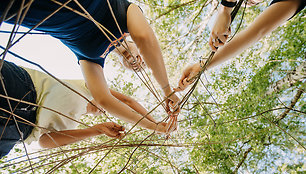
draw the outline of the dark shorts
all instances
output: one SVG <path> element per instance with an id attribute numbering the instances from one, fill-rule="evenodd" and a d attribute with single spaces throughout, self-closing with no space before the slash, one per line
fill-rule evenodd
<path id="1" fill-rule="evenodd" d="M 304 9 L 306 4 L 306 0 L 299 0 L 300 3 L 298 8 L 294 15 L 289 19 L 291 19 L 293 17 L 302 10 Z M 288 0 L 274 0 L 269 4 L 271 5 L 278 2 L 285 1 L 290 1 Z"/>
<path id="2" fill-rule="evenodd" d="M 22 120 L 16 117 L 15 118 L 17 121 L 17 126 L 11 114 L 6 111 L 11 111 L 7 99 L 3 97 L 0 97 L 0 108 L 2 108 L 0 111 L 0 158 L 8 154 L 17 142 L 23 139 L 24 140 L 29 136 L 33 128 Z M 17 99 L 30 102 L 32 103 L 36 103 L 36 93 L 34 85 L 29 74 L 25 70 L 10 62 L 5 61 L 1 70 L 1 77 L 3 80 L 8 96 Z M 9 100 L 10 104 L 14 114 L 15 114 L 35 124 L 36 118 L 36 107 L 28 104 L 20 103 L 15 101 Z M 0 94 L 5 95 L 5 92 L 1 84 L 0 87 Z M 10 119 L 8 122 L 8 117 Z M 18 128 L 20 131 L 19 133 Z"/>

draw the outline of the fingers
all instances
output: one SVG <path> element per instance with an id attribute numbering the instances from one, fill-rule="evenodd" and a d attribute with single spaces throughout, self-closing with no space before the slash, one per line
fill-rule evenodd
<path id="1" fill-rule="evenodd" d="M 174 92 L 173 94 L 166 99 L 166 111 L 169 112 L 173 112 L 179 109 L 179 104 L 180 100 Z"/>
<path id="2" fill-rule="evenodd" d="M 170 107 L 168 103 L 171 101 L 167 98 L 165 101 L 166 105 L 166 109 L 165 107 L 167 113 L 170 112 Z"/>
<path id="3" fill-rule="evenodd" d="M 213 51 L 217 51 L 217 46 L 216 48 L 214 44 L 217 37 L 214 33 L 211 33 L 211 35 L 209 39 L 209 45 L 212 50 Z"/>
<path id="4" fill-rule="evenodd" d="M 189 75 L 188 77 L 184 77 L 181 79 L 180 80 L 178 84 L 178 87 L 173 89 L 175 90 L 174 91 L 178 92 L 181 91 L 185 90 L 192 82 L 190 81 L 188 82 Z"/>
<path id="5" fill-rule="evenodd" d="M 169 113 L 173 113 L 178 114 L 180 111 L 179 102 L 180 100 L 175 101 L 175 102 L 168 98 L 165 102 L 166 102 L 166 111 L 169 115 Z"/>
<path id="6" fill-rule="evenodd" d="M 178 87 L 173 90 L 177 91 L 181 91 L 185 89 L 191 84 L 192 84 L 195 79 L 194 77 L 201 71 L 201 67 L 200 64 L 195 64 L 188 66 L 183 72 L 183 74 L 180 79 L 178 85 Z"/>
<path id="7" fill-rule="evenodd" d="M 115 137 L 118 138 L 122 138 L 125 134 L 124 130 L 125 132 L 125 127 L 117 124 L 115 124 L 115 126 L 113 128 L 113 132 L 115 133 Z"/>
<path id="8" fill-rule="evenodd" d="M 183 91 L 185 89 L 182 89 L 179 85 L 177 88 L 173 88 L 174 91 L 177 92 Z"/>
<path id="9" fill-rule="evenodd" d="M 130 67 L 137 72 L 142 71 L 140 70 L 146 66 L 140 55 L 137 55 L 135 58 L 131 56 L 129 57 L 128 62 Z"/>
<path id="10" fill-rule="evenodd" d="M 120 139 L 124 137 L 125 136 L 125 132 L 117 134 L 116 138 Z"/>
<path id="11" fill-rule="evenodd" d="M 175 100 L 170 99 L 169 106 L 170 106 L 172 110 L 176 110 L 176 109 L 178 106 L 179 101 L 177 100 L 173 101 Z"/>
<path id="12" fill-rule="evenodd" d="M 118 127 L 115 127 L 111 130 L 110 131 L 111 137 L 116 138 L 123 138 L 125 134 L 125 130 L 124 132 L 125 128 L 122 126 Z"/>
<path id="13" fill-rule="evenodd" d="M 166 131 L 165 133 L 167 134 L 172 132 L 177 129 L 177 118 L 180 111 L 179 102 L 179 98 L 174 94 L 171 96 L 166 100 L 167 102 L 166 110 L 170 117 L 169 122 L 165 125 Z M 171 107 L 171 111 L 170 109 Z M 173 98 L 170 98 L 171 97 Z"/>
<path id="14" fill-rule="evenodd" d="M 226 31 L 219 34 L 216 34 L 212 32 L 210 37 L 209 40 L 209 45 L 213 52 L 217 51 L 218 47 L 223 46 L 226 42 L 228 38 L 228 37 L 231 33 L 231 31 L 230 26 Z"/>
<path id="15" fill-rule="evenodd" d="M 177 129 L 177 115 L 172 114 L 170 117 L 170 119 L 166 126 L 166 133 L 170 133 Z"/>
<path id="16" fill-rule="evenodd" d="M 112 122 L 105 122 L 107 123 L 103 123 L 104 127 L 105 127 L 104 131 L 105 135 L 106 135 L 113 138 L 122 138 L 125 134 L 124 129 L 125 131 L 125 127 L 122 126 Z"/>
<path id="17" fill-rule="evenodd" d="M 216 50 L 217 52 L 217 49 L 214 45 L 213 38 L 211 37 L 210 36 L 208 43 L 210 47 L 211 50 L 215 52 Z M 215 40 L 216 39 L 214 39 L 214 40 Z"/>
<path id="18" fill-rule="evenodd" d="M 218 46 L 223 46 L 226 41 L 228 37 L 228 35 L 222 35 L 218 37 L 218 43 L 217 41 L 215 46 L 220 47 Z"/>
<path id="19" fill-rule="evenodd" d="M 137 57 L 136 60 L 132 57 L 130 57 L 128 61 L 129 63 L 129 64 L 133 70 L 138 71 L 140 70 L 140 67 L 138 66 Z"/>
<path id="20" fill-rule="evenodd" d="M 181 78 L 178 83 L 178 87 L 173 89 L 175 90 L 173 91 L 177 92 L 182 91 L 186 88 L 185 87 L 183 82 L 184 78 L 185 78 L 184 76 L 182 80 Z"/>
<path id="21" fill-rule="evenodd" d="M 170 118 L 168 122 L 163 122 L 157 123 L 156 133 L 159 134 L 164 134 L 168 135 L 172 132 L 176 130 L 177 130 L 178 123 L 177 120 L 178 115 L 176 114 L 174 114 L 170 112 L 169 114 L 169 118 Z"/>
<path id="22" fill-rule="evenodd" d="M 113 128 L 113 129 L 117 131 L 124 131 L 125 129 L 125 127 L 117 124 L 115 122 Z"/>
<path id="23" fill-rule="evenodd" d="M 172 105 L 173 106 L 172 102 L 173 103 L 168 97 L 165 102 L 166 104 L 166 111 L 167 113 L 171 113 L 171 110 L 173 109 Z"/>
<path id="24" fill-rule="evenodd" d="M 180 114 L 181 109 L 182 108 L 178 107 L 172 112 L 174 116 L 175 115 L 178 116 L 179 112 Z"/>
<path id="25" fill-rule="evenodd" d="M 231 35 L 231 27 L 227 28 L 229 29 L 222 35 L 227 35 L 227 36 Z"/>
<path id="26" fill-rule="evenodd" d="M 177 129 L 177 118 L 180 111 L 179 102 L 176 102 L 170 101 L 170 107 L 172 107 L 172 111 L 169 111 L 168 113 L 170 117 L 170 119 L 166 126 L 166 133 L 170 133 Z"/>
<path id="27" fill-rule="evenodd" d="M 223 46 L 225 43 L 228 37 L 228 35 L 222 35 L 218 36 L 218 37 L 214 39 L 210 39 L 209 42 L 210 48 L 211 46 L 212 51 L 217 51 L 218 47 Z"/>

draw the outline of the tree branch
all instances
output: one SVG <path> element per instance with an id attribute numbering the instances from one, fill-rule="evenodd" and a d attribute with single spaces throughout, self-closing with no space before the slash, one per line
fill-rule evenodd
<path id="1" fill-rule="evenodd" d="M 244 162 L 246 159 L 248 155 L 248 154 L 252 149 L 252 147 L 251 147 L 246 150 L 248 151 L 245 151 L 243 157 L 239 163 L 236 167 L 234 171 L 233 172 L 234 174 L 238 172 L 238 170 Z"/>
<path id="2" fill-rule="evenodd" d="M 289 73 L 282 79 L 276 82 L 274 85 L 269 87 L 267 94 L 272 94 L 273 91 L 277 92 L 284 88 L 285 87 L 290 87 L 294 84 L 299 81 L 301 81 L 306 78 L 305 71 L 306 73 L 306 62 L 304 62 L 296 68 L 296 69 Z"/>
<path id="3" fill-rule="evenodd" d="M 302 96 L 303 93 L 302 86 L 297 92 L 290 104 L 289 108 L 288 106 L 287 108 L 284 112 L 275 119 L 274 123 L 278 124 L 279 122 L 280 121 L 286 117 L 290 110 L 292 110 L 292 109 L 295 105 L 301 96 Z"/>
<path id="4" fill-rule="evenodd" d="M 165 15 L 166 15 L 172 11 L 173 11 L 181 7 L 191 4 L 196 2 L 198 0 L 191 0 L 191 1 L 177 5 L 173 7 L 167 11 L 161 14 L 153 20 L 156 20 Z"/>

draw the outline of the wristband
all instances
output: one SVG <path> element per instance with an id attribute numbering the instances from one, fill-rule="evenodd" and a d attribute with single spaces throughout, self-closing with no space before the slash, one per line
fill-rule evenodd
<path id="1" fill-rule="evenodd" d="M 229 2 L 225 0 L 221 0 L 221 3 L 223 6 L 232 8 L 232 7 L 236 6 L 237 2 Z"/>

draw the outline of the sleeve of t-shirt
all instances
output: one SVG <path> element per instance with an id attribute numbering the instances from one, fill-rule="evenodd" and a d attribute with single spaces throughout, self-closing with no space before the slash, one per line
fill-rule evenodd
<path id="1" fill-rule="evenodd" d="M 103 68 L 105 63 L 105 59 L 110 52 L 116 47 L 112 46 L 111 47 L 111 42 L 107 41 L 106 40 L 100 30 L 96 28 L 93 24 L 93 28 L 89 37 L 84 38 L 80 44 L 79 43 L 79 47 L 74 47 L 74 45 L 70 45 L 70 49 L 74 52 L 78 59 L 79 60 L 87 60 L 98 64 Z M 120 27 L 122 32 L 124 33 L 128 32 L 127 27 L 127 12 L 128 8 L 131 3 L 125 0 L 121 1 L 111 1 L 111 7 L 112 5 L 113 12 Z M 118 38 L 122 37 L 120 32 L 117 27 L 113 22 L 113 17 L 106 20 L 108 20 L 112 21 L 112 22 L 109 22 L 109 26 L 107 26 L 109 30 L 113 32 L 114 35 Z M 101 19 L 97 18 L 98 22 L 103 19 Z"/>
<path id="2" fill-rule="evenodd" d="M 79 55 L 76 54 L 76 55 L 78 59 L 78 64 L 80 60 L 85 60 L 95 63 L 99 64 L 102 68 L 104 68 L 105 60 L 105 58 L 99 57 L 94 58 L 90 58 Z"/>

